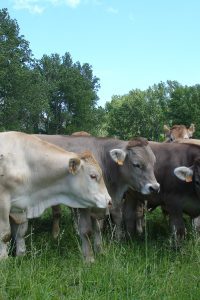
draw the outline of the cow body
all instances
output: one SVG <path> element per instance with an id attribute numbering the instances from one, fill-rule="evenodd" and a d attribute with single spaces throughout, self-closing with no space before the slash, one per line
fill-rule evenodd
<path id="1" fill-rule="evenodd" d="M 200 156 L 200 149 L 198 145 L 171 143 L 163 143 L 149 142 L 150 145 L 156 157 L 155 172 L 156 179 L 160 184 L 160 193 L 156 195 L 145 197 L 141 195 L 137 194 L 132 191 L 126 198 L 124 206 L 124 217 L 128 235 L 133 236 L 135 227 L 137 224 L 137 219 L 134 212 L 133 201 L 142 201 L 147 200 L 148 208 L 152 209 L 160 205 L 167 214 L 169 214 L 169 218 L 171 226 L 176 235 L 181 238 L 185 236 L 185 228 L 183 218 L 183 213 L 185 213 L 192 217 L 197 217 L 200 213 L 200 198 L 198 195 L 194 182 L 190 182 L 186 183 L 177 178 L 174 173 L 174 169 L 181 166 L 191 166 Z M 133 223 L 136 222 L 136 225 Z"/>
<path id="2" fill-rule="evenodd" d="M 56 204 L 64 204 L 73 207 L 93 207 L 106 208 L 110 199 L 102 177 L 102 171 L 90 153 L 80 156 L 72 152 L 67 152 L 60 148 L 43 141 L 36 137 L 22 133 L 16 132 L 4 132 L 0 134 L 0 257 L 7 256 L 6 243 L 10 234 L 10 230 L 9 215 L 22 215 L 24 220 L 40 216 L 46 208 Z M 95 180 L 89 176 L 96 176 Z"/>

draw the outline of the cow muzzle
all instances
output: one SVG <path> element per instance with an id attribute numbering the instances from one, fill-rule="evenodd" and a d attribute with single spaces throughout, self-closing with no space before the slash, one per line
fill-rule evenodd
<path id="1" fill-rule="evenodd" d="M 159 193 L 160 189 L 160 184 L 158 183 L 151 184 L 149 183 L 147 184 L 143 187 L 141 192 L 143 193 L 141 194 L 148 194 L 155 193 Z"/>

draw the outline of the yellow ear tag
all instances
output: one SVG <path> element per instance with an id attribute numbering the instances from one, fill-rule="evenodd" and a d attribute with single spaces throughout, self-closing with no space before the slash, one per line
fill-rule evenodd
<path id="1" fill-rule="evenodd" d="M 192 177 L 193 176 L 190 175 L 186 176 L 186 177 L 185 181 L 188 182 L 192 182 Z"/>

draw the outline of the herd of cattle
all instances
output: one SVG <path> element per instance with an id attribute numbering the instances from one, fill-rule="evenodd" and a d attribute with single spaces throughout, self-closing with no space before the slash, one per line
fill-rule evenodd
<path id="1" fill-rule="evenodd" d="M 100 220 L 103 220 L 109 214 L 116 228 L 116 237 L 121 238 L 123 224 L 127 238 L 143 231 L 143 205 L 147 200 L 148 209 L 152 210 L 158 206 L 169 215 L 169 221 L 176 240 L 181 240 L 185 235 L 185 227 L 183 217 L 183 212 L 196 219 L 200 214 L 200 141 L 191 139 L 195 129 L 192 123 L 189 129 L 182 125 L 176 125 L 171 128 L 164 127 L 166 141 L 162 143 L 156 142 L 149 142 L 143 138 L 136 138 L 129 141 L 124 141 L 114 138 L 106 138 L 94 137 L 82 131 L 71 136 L 57 135 L 30 135 L 19 132 L 0 132 L 0 188 L 1 192 L 0 201 L 0 259 L 8 256 L 8 243 L 11 237 L 16 241 L 16 255 L 24 255 L 26 250 L 24 237 L 28 228 L 28 219 L 39 217 L 47 207 L 52 207 L 53 217 L 53 236 L 57 237 L 59 233 L 59 222 L 61 214 L 60 204 L 64 204 L 72 208 L 77 218 L 79 232 L 82 242 L 82 252 L 86 261 L 94 261 L 93 251 L 98 252 L 102 250 L 101 231 Z M 93 235 L 94 244 L 92 248 L 90 239 Z M 198 224 L 198 217 L 194 222 Z"/>

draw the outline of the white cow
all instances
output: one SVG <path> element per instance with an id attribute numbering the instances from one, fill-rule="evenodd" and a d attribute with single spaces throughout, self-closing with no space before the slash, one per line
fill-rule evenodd
<path id="1" fill-rule="evenodd" d="M 71 207 L 78 208 L 96 207 L 101 208 L 105 208 L 111 203 L 111 199 L 106 189 L 102 175 L 102 171 L 90 152 L 79 155 L 72 152 L 68 152 L 56 146 L 41 140 L 37 137 L 19 132 L 4 132 L 0 134 L 0 258 L 7 257 L 7 242 L 9 241 L 11 232 L 10 227 L 9 216 L 14 219 L 16 223 L 24 223 L 24 234 L 27 228 L 27 219 L 40 216 L 46 208 L 58 204 L 64 204 Z M 18 242 L 17 255 L 24 254 L 25 246 L 23 238 Z M 22 222 L 22 215 L 24 219 Z"/>

